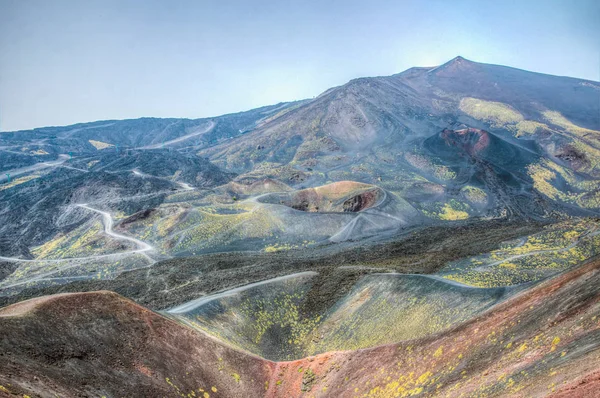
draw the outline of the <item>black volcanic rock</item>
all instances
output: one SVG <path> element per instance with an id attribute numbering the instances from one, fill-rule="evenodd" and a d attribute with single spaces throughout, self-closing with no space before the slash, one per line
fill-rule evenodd
<path id="1" fill-rule="evenodd" d="M 162 118 L 145 118 L 122 120 L 109 120 L 56 127 L 46 127 L 29 130 L 0 133 L 0 146 L 14 147 L 20 145 L 33 146 L 33 149 L 42 149 L 50 154 L 65 154 L 96 153 L 97 149 L 92 145 L 91 140 L 113 145 L 118 145 L 120 149 L 153 146 L 160 148 L 164 142 L 170 148 L 183 148 L 187 147 L 200 148 L 216 144 L 244 134 L 255 127 L 260 121 L 297 104 L 293 102 L 267 106 L 243 112 L 202 119 Z M 7 156 L 4 152 L 0 156 Z"/>
<path id="2" fill-rule="evenodd" d="M 169 178 L 177 175 L 176 180 L 200 187 L 212 187 L 226 184 L 236 175 L 223 171 L 205 159 L 192 154 L 186 154 L 173 150 L 159 149 L 151 150 L 134 150 L 119 154 L 113 152 L 94 157 L 83 158 L 80 163 L 99 161 L 89 169 L 93 172 L 100 171 L 114 173 L 138 171 L 146 175 Z"/>
<path id="3" fill-rule="evenodd" d="M 160 205 L 168 194 L 182 187 L 176 182 L 184 182 L 196 187 L 214 187 L 229 182 L 234 174 L 224 172 L 206 160 L 193 155 L 186 155 L 175 151 L 161 150 L 150 150 L 125 153 L 106 153 L 98 156 L 75 158 L 68 162 L 68 166 L 57 168 L 48 173 L 10 189 L 0 190 L 0 202 L 4 205 L 0 215 L 0 254 L 4 256 L 12 255 L 30 257 L 27 248 L 44 242 L 52 238 L 57 232 L 67 233 L 78 226 L 93 215 L 88 212 L 75 211 L 72 205 L 86 203 L 95 203 L 100 207 L 110 211 L 120 211 L 126 214 L 131 214 Z M 134 168 L 144 172 L 142 176 L 133 173 Z M 62 217 L 66 212 L 70 212 L 68 217 Z"/>

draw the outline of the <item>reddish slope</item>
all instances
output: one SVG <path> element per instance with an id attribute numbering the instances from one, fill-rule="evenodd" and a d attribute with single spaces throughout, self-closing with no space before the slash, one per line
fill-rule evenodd
<path id="1" fill-rule="evenodd" d="M 205 392 L 211 397 L 256 397 L 264 394 L 266 381 L 271 370 L 269 362 L 228 348 L 218 342 L 167 319 L 111 292 L 95 292 L 50 296 L 31 300 L 0 309 L 0 384 L 0 397 L 11 392 L 20 397 L 24 395 L 48 397 L 100 396 L 113 397 L 161 397 L 188 396 L 193 390 L 196 397 L 203 397 Z"/>
<path id="2" fill-rule="evenodd" d="M 482 315 L 446 333 L 419 341 L 411 341 L 364 350 L 329 353 L 292 362 L 274 363 L 236 351 L 215 340 L 188 329 L 112 293 L 104 292 L 51 296 L 10 306 L 0 311 L 0 396 L 13 392 L 17 396 L 92 396 L 121 397 L 203 396 L 205 392 L 211 397 L 314 397 L 497 396 L 524 397 L 528 396 L 594 397 L 600 386 L 600 261 L 596 261 L 557 277 L 516 296 Z"/>
<path id="3" fill-rule="evenodd" d="M 500 396 L 521 397 L 554 395 L 562 397 L 597 397 L 600 385 L 600 260 L 546 282 L 496 307 L 489 312 L 462 325 L 450 332 L 427 340 L 415 341 L 352 352 L 329 353 L 315 357 L 287 363 L 278 363 L 268 393 L 269 397 L 298 396 L 303 386 L 307 396 L 361 397 L 446 396 Z"/>
<path id="4" fill-rule="evenodd" d="M 467 128 L 458 130 L 444 129 L 441 135 L 442 139 L 450 146 L 454 146 L 459 147 L 471 156 L 475 156 L 480 152 L 486 149 L 489 145 L 490 140 L 488 132 L 479 129 L 471 128 Z"/>

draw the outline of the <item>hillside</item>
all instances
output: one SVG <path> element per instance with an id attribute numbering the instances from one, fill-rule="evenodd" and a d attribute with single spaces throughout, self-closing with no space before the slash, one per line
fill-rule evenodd
<path id="1" fill-rule="evenodd" d="M 506 394 L 564 396 L 593 396 L 600 383 L 597 371 L 600 361 L 598 346 L 599 314 L 598 280 L 600 263 L 596 261 L 541 284 L 442 334 L 366 350 L 333 352 L 291 362 L 270 362 L 234 349 L 211 338 L 168 320 L 112 293 L 102 292 L 51 296 L 15 304 L 0 310 L 0 323 L 4 336 L 0 342 L 4 360 L 0 363 L 0 394 L 7 397 L 22 394 L 34 396 L 123 395 L 147 395 L 223 397 L 338 396 L 396 397 L 420 395 L 445 396 L 452 394 L 499 396 Z"/>
<path id="2" fill-rule="evenodd" d="M 600 320 L 600 83 L 474 62 L 458 57 L 438 67 L 416 67 L 391 76 L 358 78 L 307 100 L 279 104 L 212 118 L 114 120 L 0 133 L 0 397 L 97 396 L 268 397 L 559 396 L 593 397 L 600 386 Z"/>

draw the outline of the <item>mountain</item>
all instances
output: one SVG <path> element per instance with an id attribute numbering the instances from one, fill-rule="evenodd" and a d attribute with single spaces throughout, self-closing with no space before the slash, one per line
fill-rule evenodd
<path id="1" fill-rule="evenodd" d="M 493 214 L 508 206 L 513 213 L 546 216 L 554 211 L 565 211 L 564 206 L 598 210 L 598 184 L 600 151 L 600 107 L 598 100 L 600 86 L 597 82 L 538 74 L 507 67 L 477 63 L 458 57 L 436 68 L 413 68 L 394 76 L 356 79 L 342 86 L 330 89 L 312 101 L 305 103 L 262 125 L 235 141 L 201 150 L 201 154 L 221 166 L 251 178 L 257 175 L 283 179 L 288 183 L 301 187 L 348 179 L 382 186 L 398 194 L 429 213 L 440 214 L 439 203 L 462 202 L 456 209 L 475 215 L 486 213 L 454 193 L 480 188 L 489 199 L 486 208 Z M 432 141 L 445 130 L 465 130 L 481 130 L 493 145 L 487 152 L 500 151 L 498 156 L 478 160 L 472 173 L 483 175 L 475 181 L 461 174 L 465 171 L 456 162 L 440 157 L 441 147 L 432 148 Z M 447 195 L 441 201 L 437 192 L 423 204 L 423 180 L 438 186 Z M 485 179 L 490 172 L 502 176 Z M 520 154 L 516 164 L 510 154 Z M 556 200 L 560 206 L 548 203 L 548 199 Z M 463 153 L 464 157 L 473 157 L 474 153 Z M 417 191 L 418 201 L 410 200 Z"/>
<path id="2" fill-rule="evenodd" d="M 128 120 L 107 120 L 61 127 L 47 127 L 20 131 L 0 133 L 0 145 L 3 149 L 0 158 L 4 164 L 4 157 L 10 153 L 21 155 L 39 156 L 45 153 L 53 155 L 68 153 L 74 154 L 95 152 L 102 149 L 119 147 L 132 149 L 139 148 L 149 149 L 164 148 L 198 148 L 228 140 L 243 134 L 262 120 L 291 107 L 297 106 L 300 102 L 284 103 L 259 108 L 244 112 L 203 119 L 176 119 L 144 118 Z"/>
<path id="3" fill-rule="evenodd" d="M 308 142 L 322 140 L 319 150 L 349 152 L 369 149 L 383 143 L 400 146 L 415 137 L 430 135 L 461 121 L 480 127 L 508 127 L 514 119 L 542 123 L 558 123 L 558 119 L 544 113 L 556 112 L 583 129 L 600 130 L 598 96 L 600 85 L 596 82 L 538 74 L 506 67 L 476 63 L 458 57 L 437 68 L 413 68 L 394 76 L 355 79 L 345 85 L 328 90 L 314 100 L 293 109 L 271 122 L 259 127 L 233 144 L 220 145 L 209 151 L 215 159 L 221 159 L 226 152 L 230 156 L 245 149 L 256 153 L 256 160 L 286 160 L 280 147 L 298 140 L 298 150 L 290 155 L 299 162 L 307 151 Z M 231 166 L 245 169 L 251 166 L 250 158 L 244 164 L 232 161 Z M 478 115 L 471 112 L 471 107 L 483 106 Z M 257 145 L 268 144 L 269 138 L 275 141 L 256 152 Z M 504 120 L 496 113 L 505 112 Z M 485 102 L 474 103 L 474 99 Z M 491 100 L 498 104 L 488 104 Z"/>
<path id="4" fill-rule="evenodd" d="M 0 134 L 0 303 L 0 396 L 101 396 L 266 397 L 527 396 L 594 396 L 599 386 L 598 324 L 600 219 L 600 83 L 478 63 L 458 57 L 438 67 L 410 69 L 396 75 L 355 79 L 309 100 L 278 104 L 236 114 L 200 119 L 144 119 L 97 122 Z"/>
<path id="5" fill-rule="evenodd" d="M 83 222 L 81 216 L 60 216 L 70 205 L 93 201 L 113 213 L 123 213 L 123 219 L 158 207 L 151 225 L 146 218 L 130 218 L 122 230 L 153 239 L 164 255 L 184 255 L 242 247 L 247 238 L 260 240 L 263 249 L 277 243 L 297 246 L 303 233 L 309 242 L 349 240 L 422 224 L 491 217 L 514 217 L 539 220 L 557 219 L 565 215 L 582 216 L 597 215 L 600 208 L 600 156 L 599 83 L 590 81 L 545 75 L 502 66 L 481 64 L 458 57 L 436 68 L 413 68 L 392 76 L 356 79 L 328 90 L 315 99 L 274 105 L 240 113 L 205 119 L 144 119 L 98 122 L 0 134 L 4 187 L 0 194 L 7 205 L 0 214 L 3 236 L 0 254 L 32 256 L 30 251 L 60 234 L 69 234 Z M 314 204 L 318 216 L 304 215 L 284 216 L 276 202 L 251 199 L 274 191 L 265 185 L 268 181 L 282 191 L 295 190 L 297 199 L 314 188 L 348 181 L 368 185 L 399 205 L 389 215 L 403 221 L 378 228 L 364 218 L 375 211 L 357 203 L 331 207 L 329 203 Z M 313 220 L 333 215 L 342 223 L 314 234 Z M 345 214 L 345 205 L 361 209 L 356 219 Z M 297 235 L 285 233 L 291 219 L 307 219 L 295 222 Z M 364 200 L 365 196 L 352 196 L 350 191 L 339 194 L 347 200 Z M 198 237 L 216 234 L 218 239 L 199 242 Z M 296 210 L 312 204 L 307 202 L 290 206 Z M 177 190 L 190 191 L 183 195 L 170 195 Z M 231 182 L 230 188 L 213 189 Z M 249 205 L 262 210 L 248 212 Z M 291 200 L 280 198 L 281 205 Z"/>
<path id="6" fill-rule="evenodd" d="M 46 242 L 57 234 L 69 233 L 92 216 L 73 205 L 87 203 L 99 203 L 100 207 L 126 214 L 131 214 L 159 206 L 167 196 L 178 190 L 215 187 L 229 182 L 235 174 L 224 172 L 203 158 L 165 149 L 151 150 L 133 150 L 128 153 L 112 151 L 98 154 L 82 155 L 72 159 L 63 158 L 61 162 L 40 172 L 34 169 L 15 189 L 0 189 L 0 200 L 4 205 L 0 215 L 0 254 L 5 255 L 19 254 L 31 259 L 30 248 Z"/>
<path id="7" fill-rule="evenodd" d="M 458 57 L 436 68 L 413 68 L 392 76 L 356 79 L 328 90 L 315 99 L 274 105 L 240 113 L 205 119 L 144 119 L 97 122 L 0 134 L 2 168 L 0 198 L 5 205 L 0 212 L 0 255 L 9 258 L 67 258 L 89 257 L 65 247 L 79 247 L 80 237 L 93 235 L 97 246 L 102 240 L 98 216 L 77 206 L 83 203 L 112 214 L 116 230 L 148 240 L 160 256 L 183 256 L 227 250 L 277 250 L 389 235 L 421 225 L 504 217 L 545 222 L 568 216 L 595 216 L 600 209 L 599 86 L 597 82 L 538 74 L 502 66 L 481 64 Z M 358 186 L 368 187 L 364 193 L 354 194 Z M 111 253 L 96 248 L 93 253 Z"/>
<path id="8" fill-rule="evenodd" d="M 362 350 L 338 351 L 286 362 L 271 362 L 235 348 L 164 317 L 110 292 L 78 293 L 43 297 L 18 303 L 0 310 L 0 326 L 4 334 L 0 344 L 3 359 L 0 363 L 0 396 L 49 396 L 56 394 L 65 397 L 88 395 L 115 396 L 129 395 L 140 396 L 268 397 L 351 396 L 443 396 L 460 394 L 496 396 L 520 395 L 565 397 L 570 396 L 592 397 L 600 386 L 598 346 L 598 301 L 599 265 L 597 261 L 548 281 L 502 303 L 442 334 Z"/>

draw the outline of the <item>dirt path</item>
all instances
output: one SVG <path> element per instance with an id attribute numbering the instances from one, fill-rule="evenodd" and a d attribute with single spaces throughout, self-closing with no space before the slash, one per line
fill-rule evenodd
<path id="1" fill-rule="evenodd" d="M 101 214 L 104 227 L 104 233 L 117 239 L 129 241 L 137 245 L 139 249 L 117 253 L 113 253 L 100 255 L 81 257 L 76 257 L 60 259 L 37 259 L 31 260 L 0 256 L 0 260 L 14 262 L 38 263 L 42 262 L 57 263 L 64 262 L 68 264 L 67 266 L 58 268 L 15 283 L 2 286 L 0 283 L 0 289 L 4 289 L 13 287 L 36 281 L 49 280 L 54 278 L 47 278 L 47 277 L 62 271 L 81 266 L 80 261 L 99 259 L 108 257 L 123 256 L 139 253 L 149 260 L 149 266 L 153 265 L 156 261 L 146 254 L 156 248 L 138 239 L 114 232 L 113 229 L 114 222 L 111 215 L 107 212 L 97 209 L 91 207 L 86 204 L 78 204 L 76 206 Z M 71 262 L 77 262 L 74 264 Z"/>
<path id="2" fill-rule="evenodd" d="M 133 174 L 139 177 L 146 178 L 153 178 L 160 179 L 173 183 L 178 184 L 182 189 L 187 191 L 197 189 L 184 182 L 176 181 L 175 181 L 168 177 L 161 177 L 155 176 L 140 172 L 139 170 L 136 169 L 132 170 Z"/>
<path id="3" fill-rule="evenodd" d="M 132 253 L 136 253 L 154 250 L 154 247 L 138 239 L 130 237 L 117 233 L 113 232 L 113 219 L 109 213 L 91 207 L 86 204 L 79 204 L 76 206 L 99 213 L 103 216 L 104 232 L 108 235 L 112 236 L 118 239 L 126 240 L 134 243 L 140 247 L 138 250 L 131 251 Z"/>
<path id="4" fill-rule="evenodd" d="M 54 161 L 46 162 L 41 162 L 33 165 L 15 169 L 5 171 L 4 170 L 0 176 L 0 184 L 9 179 L 6 174 L 10 174 L 11 178 L 34 171 L 50 167 L 60 166 L 69 159 L 69 155 L 60 154 L 58 160 Z"/>
<path id="5" fill-rule="evenodd" d="M 251 288 L 262 285 L 285 280 L 297 277 L 310 276 L 315 276 L 319 273 L 312 271 L 305 271 L 307 272 L 302 272 L 278 277 L 245 285 L 232 289 L 227 290 L 222 292 L 200 297 L 200 298 L 190 301 L 166 311 L 168 314 L 177 314 L 189 312 L 197 308 L 206 303 L 214 300 L 220 298 L 231 296 Z"/>
<path id="6" fill-rule="evenodd" d="M 215 124 L 213 121 L 209 121 L 209 125 L 205 129 L 183 136 L 177 138 L 172 140 L 157 144 L 148 145 L 143 147 L 135 148 L 138 149 L 155 149 L 181 142 L 193 137 L 199 136 L 204 134 L 208 132 L 214 128 Z"/>

